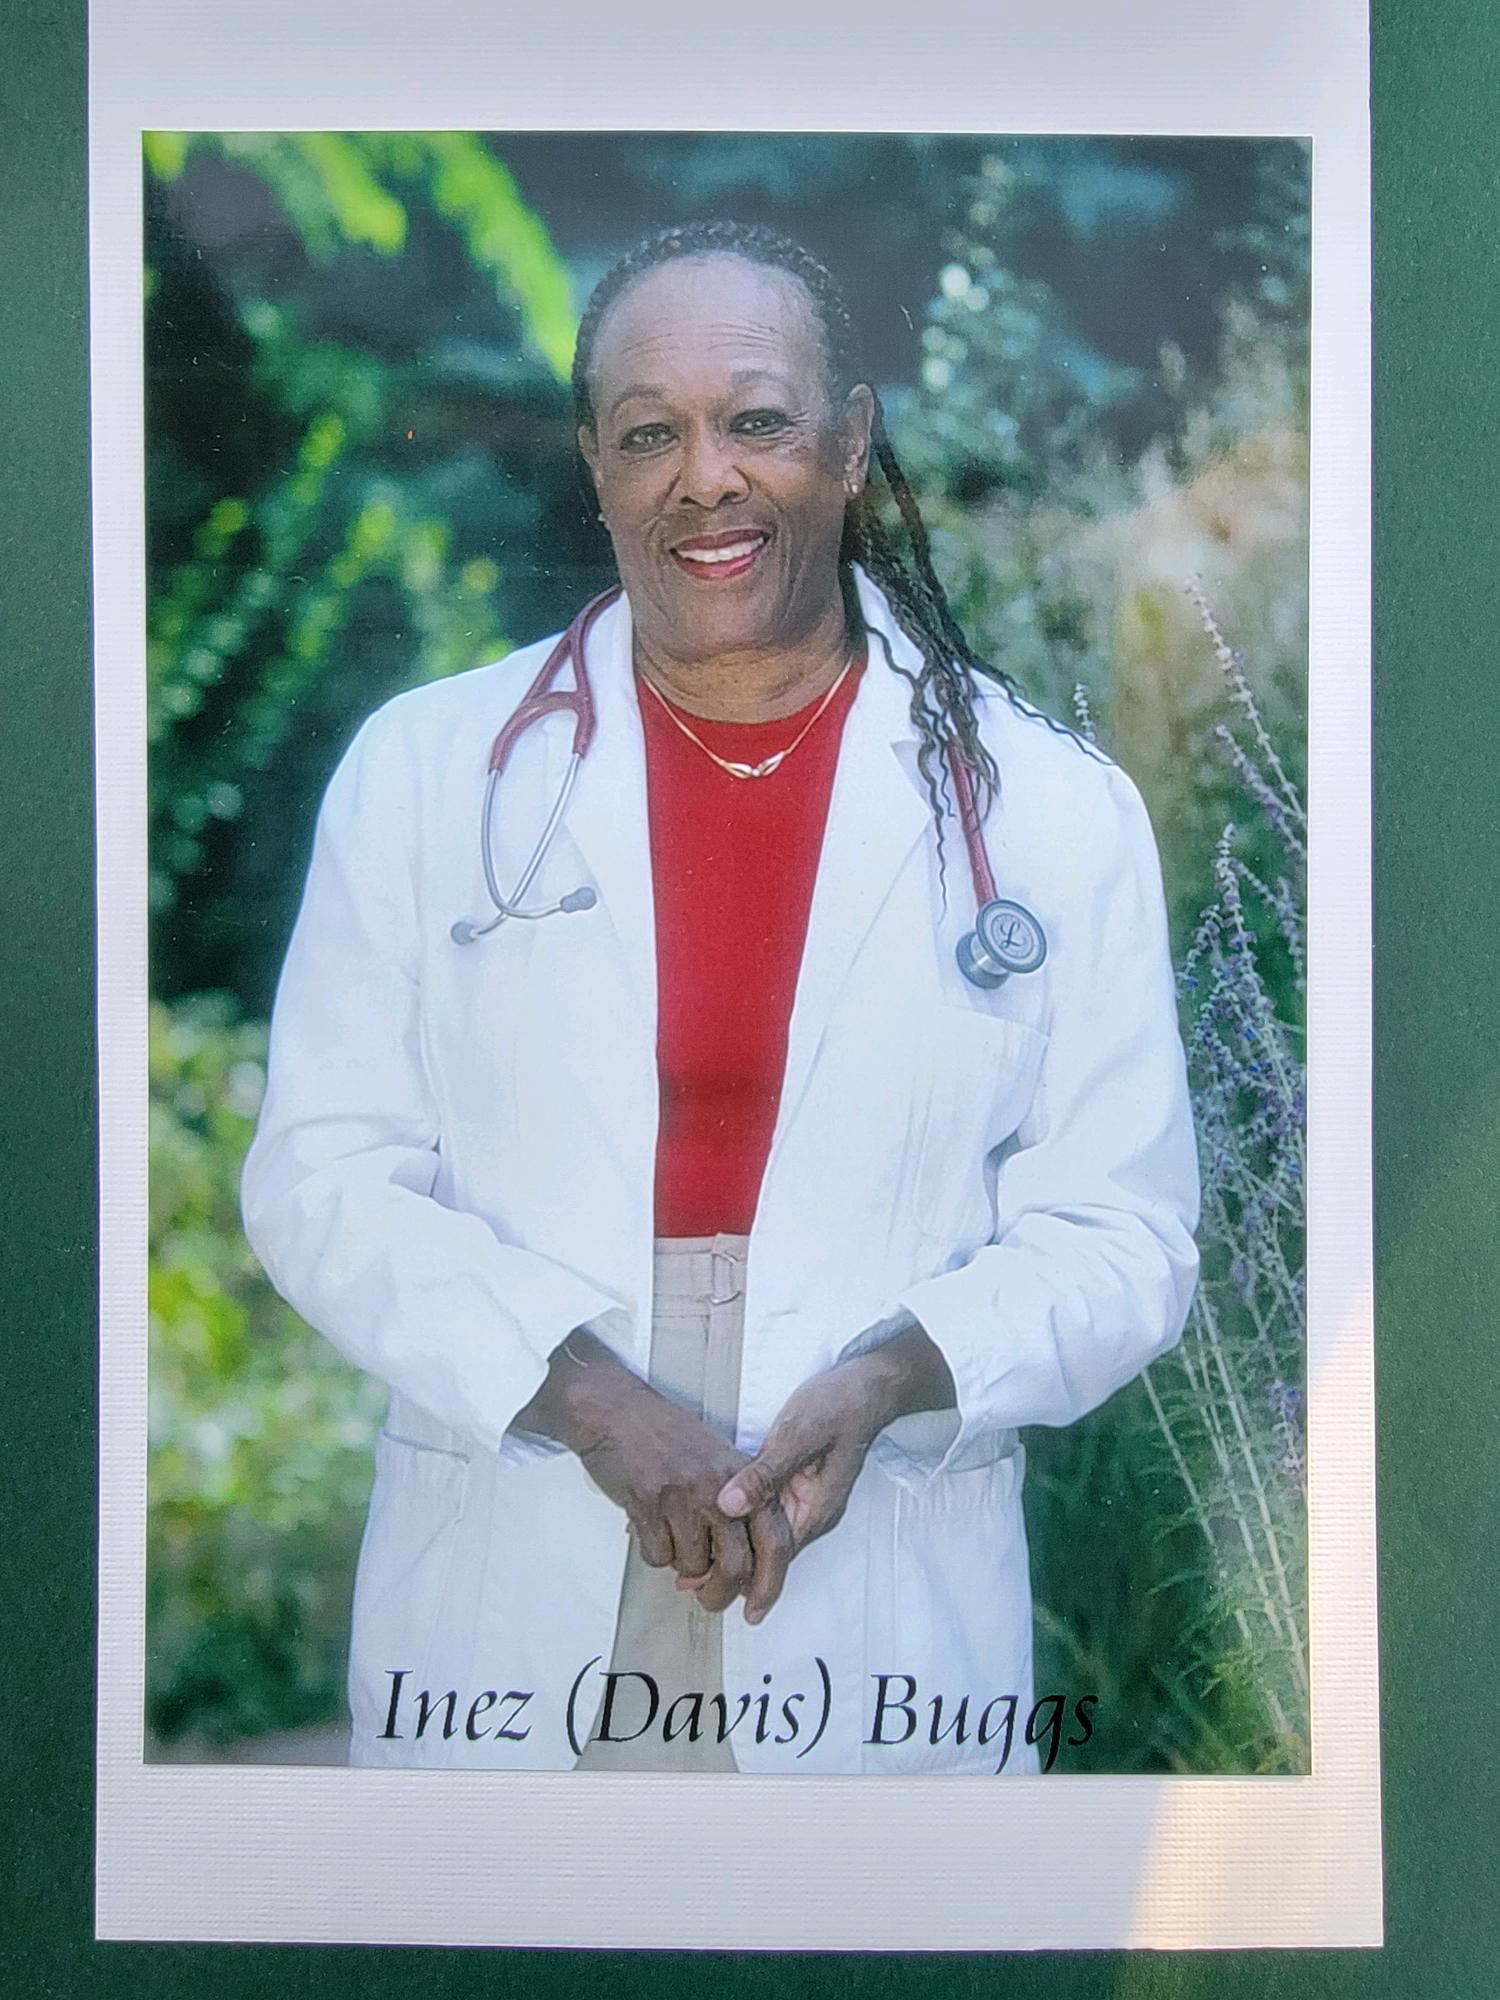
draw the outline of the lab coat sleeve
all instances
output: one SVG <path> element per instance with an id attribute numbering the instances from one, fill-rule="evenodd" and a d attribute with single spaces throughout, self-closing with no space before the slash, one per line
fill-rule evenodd
<path id="1" fill-rule="evenodd" d="M 964 1265 L 912 1285 L 896 1304 L 920 1323 L 948 1361 L 957 1390 L 957 1419 L 925 1452 L 900 1443 L 896 1426 L 876 1454 L 894 1476 L 916 1487 L 966 1453 L 969 1464 L 984 1457 L 986 1436 L 1028 1425 L 1064 1426 L 1096 1407 L 1180 1339 L 1197 1277 L 1198 1167 L 1158 857 L 1145 806 L 1130 779 L 1113 765 L 1105 767 L 1100 811 L 1084 816 L 1075 831 L 1078 863 L 1051 942 L 1057 956 L 1048 1045 L 1033 1103 L 995 1173 L 994 1238 Z"/>
<path id="2" fill-rule="evenodd" d="M 550 1353 L 573 1328 L 618 1313 L 620 1303 L 557 1262 L 500 1239 L 484 1218 L 448 1207 L 435 1196 L 440 1124 L 422 1053 L 415 861 L 422 826 L 400 702 L 367 721 L 342 761 L 321 805 L 304 894 L 279 983 L 270 1032 L 266 1094 L 242 1176 L 242 1213 L 249 1242 L 279 1293 L 350 1360 L 451 1428 L 511 1458 L 529 1454 L 507 1427 L 542 1382 Z"/>

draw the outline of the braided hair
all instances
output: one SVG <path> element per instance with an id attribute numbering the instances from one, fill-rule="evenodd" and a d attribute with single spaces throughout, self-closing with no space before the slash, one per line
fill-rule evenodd
<path id="1" fill-rule="evenodd" d="M 914 495 L 891 444 L 878 394 L 868 382 L 873 399 L 872 462 L 880 469 L 900 520 L 900 540 L 884 525 L 870 482 L 846 504 L 839 558 L 845 601 L 855 624 L 860 622 L 848 564 L 857 561 L 883 590 L 900 625 L 923 661 L 916 671 L 897 668 L 912 684 L 911 717 L 919 739 L 919 767 L 941 835 L 946 779 L 944 760 L 950 749 L 968 769 L 982 811 L 998 791 L 998 771 L 981 737 L 975 708 L 976 674 L 1001 685 L 1015 699 L 1019 693 L 1009 675 L 976 655 L 957 620 L 934 567 L 928 534 Z M 591 431 L 597 428 L 590 381 L 597 336 L 608 309 L 639 276 L 660 265 L 681 258 L 728 255 L 793 276 L 807 292 L 820 328 L 831 389 L 840 398 L 864 379 L 853 321 L 832 273 L 804 247 L 766 227 L 718 219 L 671 227 L 643 239 L 608 270 L 591 293 L 581 320 L 572 372 L 576 422 Z"/>

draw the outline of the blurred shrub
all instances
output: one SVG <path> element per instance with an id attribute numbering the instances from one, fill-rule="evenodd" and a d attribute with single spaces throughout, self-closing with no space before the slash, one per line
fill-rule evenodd
<path id="1" fill-rule="evenodd" d="M 1225 820 L 1238 816 L 1239 776 L 1224 760 L 1215 735 L 1229 700 L 1181 581 L 1195 574 L 1254 667 L 1256 697 L 1296 781 L 1305 776 L 1309 264 L 1307 149 L 1288 140 L 1257 146 L 1250 219 L 1216 231 L 1218 248 L 1238 247 L 1255 276 L 1214 301 L 1219 334 L 1197 361 L 1164 340 L 1150 369 L 1108 360 L 1081 336 L 1075 316 L 1048 285 L 1024 273 L 1024 247 L 1039 207 L 1057 200 L 1047 156 L 1030 147 L 997 145 L 968 182 L 943 240 L 947 257 L 923 328 L 920 384 L 889 400 L 897 445 L 918 486 L 937 561 L 967 630 L 1046 709 L 1068 717 L 1080 687 L 1110 749 L 1142 788 L 1158 832 L 1177 942 L 1183 947 L 1214 886 L 1211 855 Z M 1275 866 L 1274 836 L 1252 821 L 1253 865 Z"/>
<path id="2" fill-rule="evenodd" d="M 305 861 L 307 814 L 358 719 L 397 689 L 502 656 L 509 646 L 496 599 L 525 617 L 529 573 L 552 534 L 532 455 L 558 451 L 574 325 L 569 274 L 502 161 L 474 134 L 152 134 L 147 134 L 149 702 L 153 942 L 158 994 L 232 989 L 256 1012 L 266 1007 Z M 420 316 L 456 261 L 477 339 L 434 346 Z M 364 296 L 365 317 L 384 321 L 376 341 L 349 302 Z M 219 255 L 203 258 L 200 235 L 218 238 Z M 507 567 L 508 544 L 529 552 Z"/>
<path id="3" fill-rule="evenodd" d="M 210 997 L 152 1009 L 150 1036 L 150 1429 L 147 1689 L 149 1728 L 163 1741 L 189 1735 L 215 1741 L 332 1720 L 340 1715 L 353 1568 L 370 1482 L 370 1449 L 385 1397 L 378 1384 L 355 1373 L 273 1293 L 242 1237 L 237 1182 L 263 1084 L 264 1028 L 238 1022 L 228 1001 Z"/>
<path id="4" fill-rule="evenodd" d="M 1245 829 L 1226 825 L 1211 860 L 1215 887 L 1183 957 L 1179 980 L 1203 1194 L 1200 1279 L 1182 1342 L 1111 1403 L 1063 1433 L 1032 1433 L 1028 1509 L 1039 1568 L 1037 1618 L 1043 1675 L 1100 1691 L 1099 1738 L 1073 1768 L 1300 1773 L 1310 1769 L 1305 1474 L 1305 810 L 1249 689 L 1241 653 L 1229 647 L 1195 578 L 1185 588 L 1238 717 L 1216 735 L 1246 819 L 1280 851 L 1280 871 L 1265 881 L 1244 861 Z M 1253 912 L 1271 941 L 1256 939 Z"/>

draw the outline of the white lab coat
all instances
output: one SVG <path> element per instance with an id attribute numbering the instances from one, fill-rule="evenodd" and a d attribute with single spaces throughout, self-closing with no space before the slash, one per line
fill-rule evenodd
<path id="1" fill-rule="evenodd" d="M 1013 1694 L 1021 1711 L 1008 1771 L 1036 1767 L 1018 1734 L 1032 1698 L 1031 1610 L 1018 1426 L 1073 1422 L 1179 1338 L 1196 1274 L 1197 1169 L 1155 845 L 1141 798 L 1121 771 L 990 690 L 979 705 L 1003 787 L 986 832 L 999 889 L 1033 909 L 1049 938 L 1045 967 L 986 993 L 964 981 L 953 952 L 974 911 L 963 841 L 947 820 L 944 887 L 904 681 L 889 665 L 916 660 L 878 588 L 857 571 L 871 657 L 845 726 L 791 1021 L 784 1088 L 749 1245 L 738 1445 L 752 1453 L 792 1391 L 902 1307 L 916 1315 L 952 1368 L 958 1409 L 904 1419 L 878 1438 L 838 1527 L 794 1560 L 781 1600 L 759 1628 L 725 1614 L 725 1690 L 795 1703 L 796 1741 L 753 1740 L 754 1714 L 731 1739 L 741 1769 L 794 1773 L 994 1770 L 998 1745 L 975 1740 L 984 1705 Z M 580 1673 L 574 1727 L 586 1735 L 610 1658 L 627 1524 L 571 1454 L 511 1429 L 564 1335 L 587 1322 L 643 1373 L 650 1343 L 657 1091 L 654 936 L 642 736 L 624 597 L 600 618 L 588 644 L 599 729 L 532 899 L 592 884 L 598 905 L 455 945 L 454 919 L 488 915 L 477 833 L 486 754 L 551 643 L 394 698 L 363 725 L 329 785 L 273 1016 L 267 1093 L 242 1184 L 247 1235 L 278 1291 L 391 1394 L 356 1585 L 350 1667 L 354 1762 L 518 1768 L 570 1767 L 567 1700 Z M 572 732 L 559 716 L 524 735 L 501 786 L 496 843 L 502 884 L 514 879 L 554 799 Z M 879 1674 L 912 1678 L 914 1729 L 892 1708 L 871 1743 Z M 457 1695 L 415 1739 L 415 1691 Z M 943 1734 L 968 1696 L 967 1743 Z"/>

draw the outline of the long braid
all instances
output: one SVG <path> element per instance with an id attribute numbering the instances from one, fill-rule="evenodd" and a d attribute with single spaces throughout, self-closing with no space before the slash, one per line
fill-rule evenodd
<path id="1" fill-rule="evenodd" d="M 921 655 L 922 668 L 905 674 L 912 686 L 911 717 L 919 738 L 919 766 L 941 837 L 946 793 L 945 759 L 950 750 L 968 767 L 983 810 L 998 791 L 1000 774 L 980 734 L 976 708 L 976 675 L 998 684 L 1024 708 L 1011 677 L 975 654 L 955 616 L 934 565 L 927 528 L 890 440 L 877 394 L 872 432 L 872 456 L 892 497 L 904 531 L 906 552 L 900 550 L 882 522 L 870 484 L 847 504 L 840 554 L 847 603 L 855 604 L 846 565 L 857 560 L 886 594 L 898 623 Z M 598 330 L 610 306 L 645 272 L 674 259 L 725 254 L 796 277 L 810 297 L 822 335 L 831 386 L 838 397 L 864 379 L 853 322 L 832 273 L 804 247 L 765 227 L 720 219 L 677 225 L 642 240 L 608 270 L 591 294 L 581 320 L 571 377 L 577 423 L 596 429 L 590 379 Z"/>

